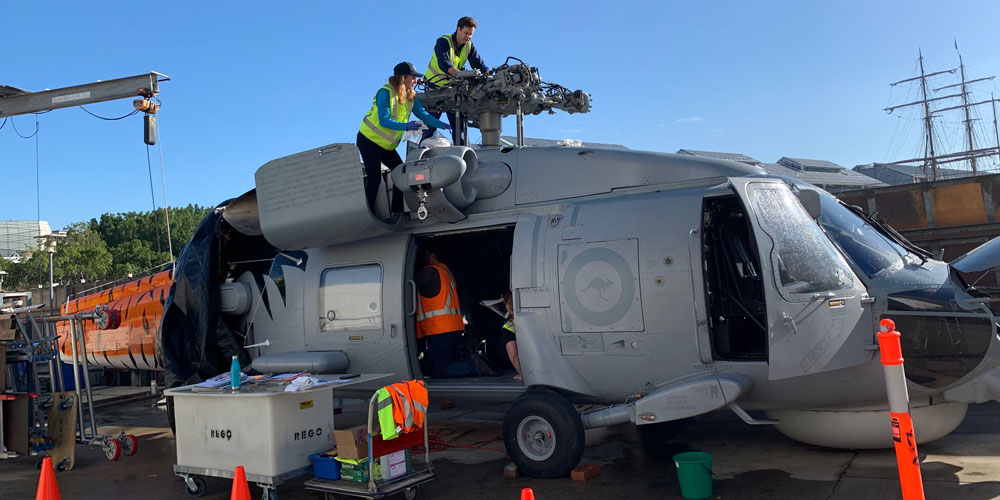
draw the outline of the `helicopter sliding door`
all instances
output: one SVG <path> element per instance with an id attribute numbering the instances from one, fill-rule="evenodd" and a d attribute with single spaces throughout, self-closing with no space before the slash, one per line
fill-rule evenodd
<path id="1" fill-rule="evenodd" d="M 307 351 L 341 350 L 349 357 L 349 371 L 364 373 L 392 373 L 401 377 L 408 377 L 409 370 L 404 342 L 403 305 L 404 279 L 404 265 L 410 237 L 405 234 L 320 249 L 310 257 L 309 267 L 316 270 L 307 276 L 306 290 L 316 290 L 315 299 L 306 298 L 304 309 Z"/>
<path id="2" fill-rule="evenodd" d="M 866 289 L 845 260 L 783 182 L 754 179 L 733 179 L 731 183 L 752 215 L 751 220 L 760 250 L 767 314 L 769 378 L 778 379 L 818 373 L 862 364 L 872 360 L 873 353 L 864 348 L 872 343 L 873 322 L 869 304 L 865 303 Z"/>

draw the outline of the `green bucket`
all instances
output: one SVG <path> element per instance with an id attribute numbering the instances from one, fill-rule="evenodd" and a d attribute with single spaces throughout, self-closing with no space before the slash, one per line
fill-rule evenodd
<path id="1" fill-rule="evenodd" d="M 702 452 L 685 452 L 673 456 L 680 484 L 682 496 L 687 499 L 696 500 L 709 498 L 712 493 L 712 455 Z"/>

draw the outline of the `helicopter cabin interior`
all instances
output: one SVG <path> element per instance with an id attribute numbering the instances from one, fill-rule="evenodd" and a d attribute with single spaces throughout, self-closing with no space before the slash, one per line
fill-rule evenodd
<path id="1" fill-rule="evenodd" d="M 495 377 L 486 377 L 498 382 L 522 383 L 512 378 L 516 373 L 506 351 L 502 326 L 506 320 L 495 311 L 479 302 L 501 299 L 504 292 L 510 289 L 510 270 L 514 231 L 514 224 L 509 224 L 442 234 L 422 235 L 415 236 L 409 255 L 410 262 L 408 280 L 413 280 L 425 264 L 420 260 L 426 249 L 432 247 L 441 262 L 448 266 L 453 275 L 465 324 L 465 331 L 457 357 L 472 356 L 474 352 L 482 355 L 490 365 L 500 373 Z M 416 339 L 416 327 L 414 317 L 410 314 L 407 318 L 407 336 L 418 349 L 410 349 L 410 363 L 416 373 L 418 366 L 421 375 L 430 374 L 428 358 L 425 347 L 425 339 Z"/>
<path id="2" fill-rule="evenodd" d="M 747 212 L 738 196 L 730 194 L 721 196 L 705 198 L 703 205 L 703 248 L 705 289 L 710 331 L 716 358 L 726 360 L 767 361 L 767 323 L 765 295 L 759 253 Z"/>

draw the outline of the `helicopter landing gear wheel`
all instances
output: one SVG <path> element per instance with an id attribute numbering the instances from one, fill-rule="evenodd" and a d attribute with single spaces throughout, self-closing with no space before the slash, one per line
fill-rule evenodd
<path id="1" fill-rule="evenodd" d="M 585 442 L 583 425 L 578 412 L 568 400 L 560 394 L 547 390 L 530 390 L 516 399 L 505 415 L 503 425 L 504 444 L 508 453 L 519 470 L 530 476 L 541 478 L 564 477 L 578 464 L 582 456 Z"/>

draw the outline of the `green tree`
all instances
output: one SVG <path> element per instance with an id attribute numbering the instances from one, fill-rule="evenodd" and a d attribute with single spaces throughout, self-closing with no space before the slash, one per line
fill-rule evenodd
<path id="1" fill-rule="evenodd" d="M 67 231 L 67 236 L 57 247 L 53 263 L 55 279 L 60 282 L 82 279 L 90 281 L 107 278 L 112 268 L 112 255 L 108 250 L 107 245 L 97 232 L 93 231 L 84 223 L 74 223 Z"/>
<path id="2" fill-rule="evenodd" d="M 64 283 L 84 279 L 88 281 L 125 278 L 130 274 L 141 275 L 151 272 L 171 260 L 167 242 L 163 210 L 151 212 L 106 213 L 87 222 L 74 223 L 66 229 L 67 237 L 60 240 L 53 257 L 54 281 Z M 8 273 L 2 286 L 6 290 L 35 288 L 40 284 L 47 287 L 49 264 L 47 251 L 36 249 L 24 253 L 18 263 L 0 259 L 0 269 Z M 200 223 L 214 208 L 193 204 L 185 207 L 169 208 L 169 214 L 174 257 L 178 256 L 193 235 Z"/>

